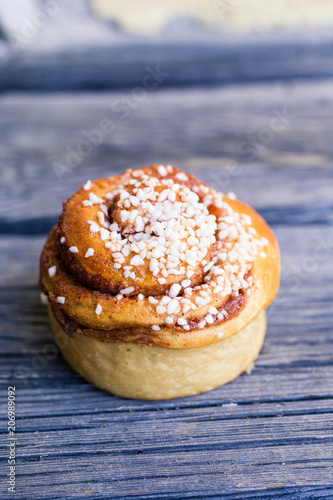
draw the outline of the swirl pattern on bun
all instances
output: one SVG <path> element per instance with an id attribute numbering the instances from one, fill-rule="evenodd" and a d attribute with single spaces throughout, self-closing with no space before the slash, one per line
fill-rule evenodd
<path id="1" fill-rule="evenodd" d="M 122 175 L 87 183 L 66 201 L 58 225 L 51 231 L 41 256 L 41 287 L 49 297 L 54 316 L 68 335 L 84 334 L 108 342 L 129 342 L 147 345 L 157 345 L 174 349 L 185 349 L 204 346 L 224 339 L 243 329 L 273 300 L 279 285 L 279 251 L 275 237 L 265 222 L 251 207 L 215 191 L 191 175 L 168 165 L 154 165 L 136 170 L 128 170 Z"/>

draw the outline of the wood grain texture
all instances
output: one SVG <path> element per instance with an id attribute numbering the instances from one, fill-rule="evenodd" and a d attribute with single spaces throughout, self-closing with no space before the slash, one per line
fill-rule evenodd
<path id="1" fill-rule="evenodd" d="M 17 391 L 17 498 L 70 499 L 78 498 L 147 499 L 211 498 L 222 499 L 312 499 L 331 498 L 333 494 L 333 351 L 332 347 L 333 311 L 333 218 L 332 127 L 333 105 L 331 81 L 313 84 L 271 85 L 211 89 L 165 90 L 149 94 L 123 121 L 114 116 L 116 128 L 78 164 L 58 178 L 51 163 L 63 161 L 67 145 L 74 148 L 82 138 L 82 129 L 93 130 L 104 117 L 112 117 L 106 107 L 122 93 L 44 95 L 8 94 L 0 97 L 1 168 L 0 175 L 0 303 L 1 325 L 0 377 L 4 388 L 15 383 Z M 283 273 L 280 293 L 268 312 L 268 331 L 263 350 L 250 376 L 245 374 L 226 386 L 198 396 L 158 402 L 126 400 L 108 395 L 87 383 L 66 364 L 53 344 L 45 308 L 39 301 L 38 278 L 38 258 L 46 236 L 61 208 L 61 202 L 87 179 L 117 173 L 126 168 L 156 161 L 172 162 L 190 171 L 217 188 L 235 191 L 240 198 L 256 207 L 271 223 L 281 245 Z M 269 126 L 273 109 L 284 107 L 293 115 L 287 127 L 277 132 L 267 144 L 259 143 L 254 156 L 239 147 Z M 6 404 L 1 405 L 1 434 L 6 435 Z M 6 451 L 0 462 L 2 478 L 7 472 Z"/>
<path id="2" fill-rule="evenodd" d="M 2 202 L 0 217 L 2 223 L 34 218 L 36 226 L 41 217 L 54 217 L 61 209 L 61 203 L 69 196 L 88 178 L 97 178 L 132 167 L 158 162 L 174 162 L 181 168 L 188 169 L 203 175 L 206 182 L 223 191 L 235 190 L 240 198 L 258 207 L 265 206 L 266 210 L 279 204 L 286 220 L 292 211 L 296 216 L 300 204 L 307 213 L 307 221 L 316 222 L 331 216 L 332 197 L 333 117 L 332 82 L 328 81 L 318 83 L 257 85 L 210 89 L 165 90 L 148 93 L 142 101 L 132 101 L 132 108 L 119 108 L 119 100 L 130 95 L 126 92 L 119 92 L 68 94 L 0 94 L 0 129 L 2 136 L 0 151 L 0 190 Z M 101 144 L 89 146 L 85 133 L 96 130 L 103 119 L 111 120 L 115 130 L 97 137 Z M 279 195 L 272 199 L 270 188 L 272 184 L 270 174 L 273 166 L 281 169 L 274 174 L 279 186 Z M 253 165 L 264 165 L 259 178 L 251 173 Z M 293 183 L 288 182 L 288 171 L 295 166 Z M 83 140 L 90 153 L 82 154 Z M 20 227 L 13 227 L 14 232 L 20 231 Z M 322 165 L 329 168 L 318 170 Z M 11 232 L 6 225 L 4 231 Z"/>

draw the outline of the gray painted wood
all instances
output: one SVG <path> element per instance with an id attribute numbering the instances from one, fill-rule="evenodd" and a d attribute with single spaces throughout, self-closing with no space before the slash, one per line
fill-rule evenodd
<path id="1" fill-rule="evenodd" d="M 301 499 L 331 498 L 333 493 L 333 356 L 332 352 L 333 308 L 333 219 L 332 128 L 333 105 L 330 81 L 313 84 L 302 83 L 291 86 L 269 84 L 206 90 L 162 90 L 150 94 L 123 120 L 116 120 L 116 130 L 104 138 L 81 163 L 58 178 L 52 166 L 53 161 L 62 162 L 66 146 L 75 147 L 82 138 L 82 129 L 94 129 L 104 117 L 112 118 L 107 108 L 122 93 L 41 95 L 11 94 L 1 96 L 0 245 L 1 382 L 17 387 L 17 498 L 78 498 L 147 499 L 168 498 L 273 499 L 278 498 Z M 38 278 L 38 258 L 47 233 L 59 212 L 62 200 L 88 178 L 111 175 L 131 166 L 140 166 L 155 160 L 172 162 L 192 172 L 216 187 L 235 191 L 241 199 L 254 205 L 271 223 L 281 245 L 283 268 L 281 288 L 278 297 L 268 311 L 268 330 L 264 347 L 251 375 L 245 374 L 226 386 L 198 396 L 158 402 L 134 401 L 111 396 L 93 387 L 71 370 L 54 347 L 45 308 L 39 301 Z M 281 109 L 285 104 L 294 115 L 287 127 L 279 131 L 254 157 L 242 153 L 238 146 L 269 126 L 273 108 Z M 1 405 L 1 427 L 4 438 L 6 429 L 5 405 Z M 0 462 L 2 478 L 7 472 L 6 451 Z M 238 161 L 239 170 L 227 170 L 231 160 Z"/>
<path id="2" fill-rule="evenodd" d="M 150 36 L 140 36 L 126 33 L 114 23 L 109 23 L 94 17 L 87 0 L 19 0 L 15 2 L 2 2 L 0 6 L 0 19 L 7 42 L 7 50 L 0 53 L 0 90 L 21 89 L 39 89 L 53 90 L 134 87 L 142 84 L 147 73 L 147 67 L 154 68 L 159 65 L 165 75 L 159 84 L 163 86 L 191 84 L 222 84 L 300 78 L 321 78 L 333 75 L 332 54 L 333 38 L 331 29 L 299 30 L 281 30 L 269 32 L 237 33 L 224 30 L 211 30 L 188 19 L 175 19 L 158 34 Z M 211 1 L 211 6 L 214 11 L 219 3 Z M 22 15 L 16 16 L 18 10 Z"/>
<path id="3" fill-rule="evenodd" d="M 0 190 L 3 202 L 0 217 L 5 222 L 28 218 L 53 217 L 59 212 L 62 201 L 73 193 L 87 178 L 107 176 L 112 172 L 155 162 L 174 162 L 182 168 L 200 173 L 208 183 L 225 191 L 234 190 L 241 198 L 258 207 L 279 206 L 286 220 L 292 211 L 296 218 L 299 204 L 307 211 L 308 222 L 331 217 L 329 207 L 332 203 L 333 115 L 332 82 L 328 80 L 323 82 L 295 84 L 271 84 L 209 89 L 158 90 L 147 93 L 144 99 L 131 101 L 132 109 L 128 107 L 125 118 L 123 108 L 119 108 L 118 100 L 128 98 L 128 91 L 118 92 L 67 94 L 3 94 L 0 98 L 0 128 L 2 136 L 0 151 Z M 96 130 L 104 119 L 111 120 L 115 130 L 104 134 L 99 145 L 88 144 L 89 154 L 78 154 L 87 144 L 85 133 Z M 271 183 L 270 173 L 272 168 L 279 168 L 275 175 L 280 194 L 273 198 L 270 191 Z M 252 165 L 265 165 L 259 178 L 251 174 Z M 288 183 L 288 172 L 295 165 L 294 183 Z M 281 113 L 283 122 L 276 119 Z"/>

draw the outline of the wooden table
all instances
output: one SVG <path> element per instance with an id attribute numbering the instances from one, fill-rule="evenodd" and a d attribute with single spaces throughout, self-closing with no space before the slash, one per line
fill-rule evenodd
<path id="1" fill-rule="evenodd" d="M 159 89 L 147 93 L 124 118 L 110 109 L 127 91 L 34 94 L 12 93 L 0 95 L 0 149 L 1 339 L 1 379 L 4 385 L 1 430 L 5 445 L 7 441 L 6 396 L 7 386 L 16 386 L 17 494 L 9 496 L 4 482 L 1 498 L 40 499 L 106 498 L 111 499 L 153 499 L 218 498 L 229 499 L 280 498 L 300 499 L 333 498 L 333 354 L 332 350 L 333 262 L 333 103 L 332 80 L 314 82 L 300 80 L 296 83 L 262 83 L 221 87 Z M 47 234 L 61 210 L 61 202 L 89 178 L 113 175 L 128 167 L 140 166 L 154 162 L 168 162 L 190 171 L 219 190 L 235 191 L 239 198 L 253 205 L 273 226 L 281 246 L 283 271 L 280 293 L 268 312 L 268 330 L 264 348 L 251 374 L 245 374 L 222 388 L 194 397 L 159 402 L 133 401 L 111 396 L 93 387 L 70 369 L 53 344 L 45 307 L 39 302 L 38 259 Z M 102 142 L 76 161 L 76 166 L 66 164 L 66 153 L 83 149 L 84 131 L 92 131 L 106 118 L 113 121 L 114 131 L 104 134 Z M 8 473 L 7 449 L 1 459 L 2 478 Z"/>

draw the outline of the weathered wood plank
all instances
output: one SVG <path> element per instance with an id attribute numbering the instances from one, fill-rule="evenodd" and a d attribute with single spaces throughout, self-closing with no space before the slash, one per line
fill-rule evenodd
<path id="1" fill-rule="evenodd" d="M 180 91 L 162 91 L 151 94 L 134 109 L 126 120 L 118 120 L 115 132 L 105 137 L 81 163 L 58 179 L 51 162 L 62 161 L 67 144 L 74 147 L 82 137 L 82 129 L 92 130 L 105 116 L 109 101 L 122 95 L 117 93 L 50 96 L 5 95 L 1 97 L 0 131 L 2 135 L 0 181 L 0 308 L 1 320 L 0 381 L 17 386 L 17 498 L 158 498 L 287 498 L 296 499 L 330 498 L 333 493 L 333 364 L 332 351 L 333 309 L 332 224 L 333 210 L 332 143 L 332 99 L 330 83 L 302 84 L 288 89 L 278 85 L 256 86 L 245 88 Z M 283 275 L 279 296 L 268 312 L 268 330 L 264 348 L 252 372 L 217 390 L 191 398 L 157 402 L 133 401 L 111 396 L 94 388 L 71 370 L 53 347 L 45 307 L 39 303 L 38 278 L 38 259 L 47 232 L 62 207 L 60 202 L 88 178 L 114 174 L 128 167 L 157 160 L 177 163 L 223 191 L 233 190 L 243 199 L 257 208 L 273 225 L 282 249 Z M 252 157 L 238 148 L 241 143 L 255 137 L 270 123 L 273 108 L 284 106 L 294 114 L 287 128 L 280 131 Z M 0 432 L 4 435 L 6 426 L 5 408 L 2 404 Z M 6 456 L 0 459 L 1 471 L 8 473 Z M 233 158 L 237 163 L 237 170 L 227 170 Z M 156 108 L 164 118 L 156 119 Z"/>
<path id="2" fill-rule="evenodd" d="M 280 226 L 277 230 L 285 264 L 281 293 L 284 298 L 270 314 L 268 335 L 262 352 L 251 375 L 246 375 L 222 388 L 193 398 L 182 398 L 176 401 L 154 402 L 134 401 L 111 397 L 87 384 L 69 368 L 59 356 L 49 361 L 41 371 L 32 364 L 33 357 L 40 355 L 50 340 L 47 336 L 48 326 L 45 310 L 38 302 L 38 293 L 35 284 L 38 269 L 30 267 L 34 256 L 37 261 L 43 238 L 30 239 L 11 237 L 3 238 L 5 254 L 11 249 L 17 249 L 16 262 L 24 241 L 25 251 L 18 267 L 10 266 L 11 273 L 7 286 L 0 289 L 3 317 L 4 346 L 7 353 L 1 365 L 1 375 L 18 385 L 18 429 L 21 446 L 19 465 L 22 469 L 22 481 L 28 481 L 28 474 L 38 474 L 38 487 L 27 482 L 24 491 L 25 498 L 39 491 L 47 498 L 73 497 L 79 492 L 99 498 L 127 498 L 131 495 L 141 498 L 178 498 L 181 490 L 183 498 L 252 498 L 268 498 L 282 495 L 300 495 L 304 498 L 323 498 L 333 491 L 333 437 L 332 422 L 333 402 L 331 333 L 332 329 L 333 270 L 326 259 L 318 263 L 317 269 L 296 288 L 287 286 L 292 266 L 312 256 L 317 241 L 327 237 L 327 225 L 296 228 Z M 17 288 L 24 276 L 31 276 L 25 286 Z M 103 480 L 94 480 L 101 472 L 103 468 Z M 13 339 L 17 347 L 11 350 Z M 19 366 L 22 373 L 14 374 Z M 316 300 L 308 301 L 315 294 Z M 323 309 L 317 309 L 322 301 Z"/>
<path id="3" fill-rule="evenodd" d="M 306 83 L 291 86 L 275 85 L 197 90 L 181 90 L 152 92 L 122 119 L 118 112 L 110 110 L 110 105 L 123 95 L 118 92 L 95 94 L 36 95 L 18 94 L 0 96 L 0 130 L 2 138 L 0 149 L 0 200 L 1 232 L 14 232 L 20 229 L 7 223 L 34 217 L 34 234 L 40 234 L 53 219 L 45 222 L 39 220 L 59 213 L 62 201 L 69 196 L 88 178 L 96 178 L 120 172 L 126 168 L 140 166 L 157 161 L 171 163 L 192 171 L 210 184 L 226 192 L 233 189 L 240 198 L 259 208 L 265 208 L 273 223 L 274 209 L 279 206 L 287 223 L 289 213 L 292 220 L 300 223 L 330 221 L 333 186 L 332 170 L 317 167 L 333 165 L 333 101 L 330 81 L 310 85 Z M 114 121 L 115 131 L 97 137 L 99 144 L 91 147 L 90 154 L 66 157 L 69 151 L 77 152 L 85 139 L 84 132 L 96 129 L 104 118 Z M 282 113 L 287 123 L 279 122 L 274 114 Z M 269 127 L 281 125 L 281 130 L 273 132 Z M 282 170 L 274 174 L 274 185 L 272 179 L 274 166 Z M 298 213 L 300 204 L 304 215 L 303 219 Z M 254 170 L 256 164 L 267 169 Z M 70 164 L 71 158 L 78 164 Z"/>

